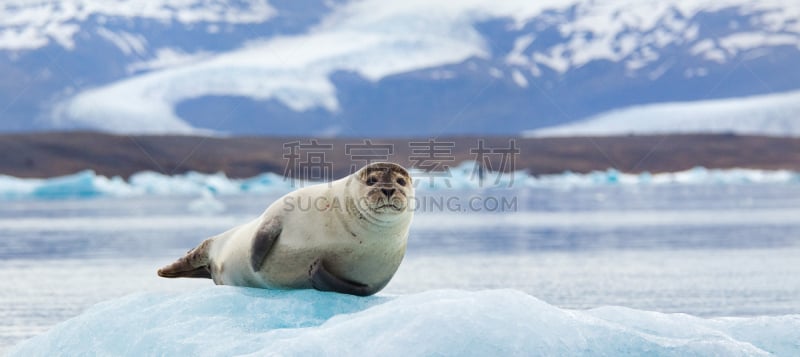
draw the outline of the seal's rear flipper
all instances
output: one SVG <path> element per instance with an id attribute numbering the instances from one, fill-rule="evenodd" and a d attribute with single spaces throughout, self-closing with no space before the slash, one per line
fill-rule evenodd
<path id="1" fill-rule="evenodd" d="M 177 278 L 181 277 L 192 278 L 212 278 L 209 267 L 208 250 L 211 244 L 211 240 L 207 239 L 197 247 L 188 252 L 187 254 L 173 263 L 158 270 L 158 275 L 167 278 Z"/>
<path id="2" fill-rule="evenodd" d="M 211 279 L 212 277 L 206 266 L 202 267 L 191 270 L 181 270 L 175 267 L 180 261 L 177 262 L 158 270 L 158 275 L 162 277 L 169 278 L 206 278 Z"/>

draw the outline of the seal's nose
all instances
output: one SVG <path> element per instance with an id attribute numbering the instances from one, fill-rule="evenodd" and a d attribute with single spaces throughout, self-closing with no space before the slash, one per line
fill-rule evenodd
<path id="1" fill-rule="evenodd" d="M 393 188 L 384 188 L 380 190 L 385 194 L 387 198 L 391 198 L 391 197 L 395 191 L 395 189 Z"/>

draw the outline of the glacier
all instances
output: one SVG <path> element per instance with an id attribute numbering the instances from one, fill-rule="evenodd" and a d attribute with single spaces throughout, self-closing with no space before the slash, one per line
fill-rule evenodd
<path id="1" fill-rule="evenodd" d="M 133 174 L 127 181 L 117 176 L 109 178 L 98 174 L 91 170 L 85 170 L 75 174 L 47 179 L 18 178 L 0 174 L 0 199 L 59 199 L 100 197 L 163 196 L 200 196 L 196 204 L 201 209 L 220 210 L 213 200 L 214 196 L 253 193 L 277 194 L 290 191 L 315 182 L 293 181 L 274 173 L 266 173 L 246 179 L 229 178 L 223 173 L 208 174 L 193 172 L 171 176 L 149 171 Z M 501 188 L 564 188 L 602 186 L 750 184 L 768 183 L 773 184 L 800 184 L 800 172 L 785 170 L 725 169 L 709 169 L 698 167 L 685 171 L 666 173 L 654 173 L 644 172 L 636 174 L 623 173 L 613 169 L 583 173 L 568 172 L 535 176 L 522 171 L 502 174 L 488 173 L 482 183 L 474 174 L 474 162 L 465 162 L 450 169 L 450 177 L 437 177 L 432 182 L 426 172 L 410 170 L 417 183 L 417 190 L 421 192 L 447 190 L 475 190 Z"/>
<path id="2" fill-rule="evenodd" d="M 497 355 L 578 355 L 609 356 L 634 355 L 675 356 L 790 356 L 800 354 L 800 315 L 704 318 L 683 314 L 669 314 L 618 307 L 603 307 L 587 310 L 561 309 L 517 290 L 487 290 L 481 291 L 435 290 L 408 295 L 359 297 L 307 290 L 285 291 L 220 286 L 178 293 L 140 293 L 101 303 L 12 349 L 9 356 L 83 355 L 88 354 L 130 356 L 171 355 L 217 356 L 222 355 L 457 355 L 474 356 Z"/>
<path id="3" fill-rule="evenodd" d="M 644 135 L 694 133 L 706 133 L 779 136 L 800 137 L 800 91 L 783 92 L 749 97 L 640 105 L 606 112 L 580 121 L 523 132 L 524 137 L 560 137 L 583 136 Z"/>

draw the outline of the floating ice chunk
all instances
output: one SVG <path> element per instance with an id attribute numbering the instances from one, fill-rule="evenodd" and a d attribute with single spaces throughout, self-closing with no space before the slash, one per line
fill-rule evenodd
<path id="1" fill-rule="evenodd" d="M 209 190 L 202 192 L 201 197 L 190 202 L 188 207 L 189 211 L 202 214 L 214 214 L 224 212 L 226 208 L 225 204 L 215 198 L 214 194 Z"/>
<path id="2" fill-rule="evenodd" d="M 0 198 L 9 199 L 14 199 L 24 197 L 29 197 L 36 188 L 41 180 L 37 179 L 23 179 L 5 175 L 0 175 Z"/>
<path id="3" fill-rule="evenodd" d="M 289 178 L 273 173 L 264 173 L 257 176 L 247 179 L 242 180 L 240 184 L 241 190 L 245 192 L 262 193 L 269 193 L 277 191 L 283 191 L 288 192 L 300 185 L 306 185 L 310 183 L 295 181 Z"/>
<path id="4" fill-rule="evenodd" d="M 514 176 L 521 175 L 526 185 L 532 187 L 580 187 L 618 185 L 661 185 L 665 184 L 696 185 L 737 184 L 759 184 L 764 183 L 775 184 L 796 183 L 800 182 L 800 173 L 784 170 L 731 169 L 707 169 L 703 167 L 695 167 L 695 168 L 680 172 L 652 174 L 648 172 L 637 174 L 622 173 L 614 169 L 608 169 L 604 171 L 595 171 L 584 174 L 580 174 L 567 171 L 561 174 L 541 175 L 536 177 L 518 173 Z"/>
<path id="5" fill-rule="evenodd" d="M 205 192 L 209 191 L 216 194 L 233 194 L 242 192 L 238 180 L 229 179 L 224 173 L 220 172 L 213 174 L 206 174 L 195 172 L 188 172 L 184 174 L 171 176 L 149 171 L 134 174 L 130 179 L 130 184 L 145 193 L 159 195 L 178 195 L 182 194 L 201 195 Z"/>
<path id="6" fill-rule="evenodd" d="M 800 184 L 800 173 L 784 170 L 726 169 L 722 170 L 699 167 L 680 172 L 651 174 L 647 172 L 636 174 L 623 173 L 613 169 L 582 174 L 570 172 L 533 176 L 523 171 L 501 173 L 488 171 L 482 173 L 482 181 L 473 162 L 464 162 L 444 172 L 439 172 L 432 175 L 420 170 L 410 170 L 419 193 L 449 191 L 528 187 L 561 188 L 604 186 L 666 185 L 763 184 Z M 249 179 L 230 179 L 223 173 L 207 174 L 192 172 L 171 176 L 149 171 L 134 174 L 127 182 L 119 177 L 107 178 L 87 170 L 71 175 L 47 179 L 22 179 L 0 175 L 0 198 L 10 199 L 29 198 L 45 199 L 94 197 L 100 196 L 163 195 L 182 195 L 199 196 L 209 191 L 215 195 L 230 195 L 246 193 L 284 193 L 316 183 L 289 179 L 275 173 L 266 173 Z"/>
<path id="7" fill-rule="evenodd" d="M 528 173 L 524 171 L 502 172 L 495 172 L 488 169 L 481 171 L 474 161 L 466 161 L 452 167 L 444 167 L 438 168 L 442 171 L 432 172 L 416 169 L 411 169 L 410 173 L 415 181 L 415 187 L 423 191 L 430 190 L 440 190 L 444 189 L 457 190 L 487 189 L 496 188 L 510 188 L 529 177 Z M 512 166 L 508 166 L 503 170 L 508 170 Z"/>
<path id="8" fill-rule="evenodd" d="M 52 197 L 56 198 L 63 197 L 88 197 L 95 196 L 99 194 L 94 185 L 95 172 L 89 170 L 70 175 L 47 180 L 44 184 L 34 189 L 33 194 L 36 197 L 40 197 L 47 198 Z"/>
<path id="9" fill-rule="evenodd" d="M 132 188 L 121 178 L 116 176 L 110 179 L 103 176 L 97 176 L 93 170 L 85 170 L 75 174 L 38 181 L 31 193 L 32 196 L 38 198 L 76 198 L 93 197 L 103 195 L 125 196 L 133 193 Z"/>
<path id="10" fill-rule="evenodd" d="M 229 179 L 224 173 L 220 172 L 213 174 L 204 174 L 196 172 L 189 172 L 182 176 L 182 179 L 193 183 L 205 192 L 208 191 L 219 194 L 233 194 L 241 192 L 240 184 L 234 180 Z"/>
<path id="11" fill-rule="evenodd" d="M 374 296 L 365 298 L 313 291 L 277 291 L 220 286 L 179 294 L 139 294 L 103 303 L 39 336 L 20 344 L 11 352 L 11 356 L 82 355 L 86 354 L 143 356 L 148 355 L 367 355 L 410 355 L 616 355 L 724 356 L 795 355 L 800 354 L 800 315 L 766 317 L 705 319 L 682 314 L 668 314 L 613 307 L 582 311 L 560 309 L 521 292 L 510 290 L 472 292 L 458 291 L 433 291 L 397 297 Z"/>

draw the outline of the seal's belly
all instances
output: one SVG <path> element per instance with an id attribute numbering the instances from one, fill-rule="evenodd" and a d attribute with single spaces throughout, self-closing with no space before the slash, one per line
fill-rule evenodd
<path id="1" fill-rule="evenodd" d="M 311 288 L 311 282 L 309 278 L 309 271 L 312 265 L 319 255 L 318 249 L 288 249 L 284 247 L 280 247 L 271 252 L 259 271 L 256 273 L 264 285 L 263 287 L 271 288 L 294 289 Z"/>
<path id="2" fill-rule="evenodd" d="M 329 246 L 324 249 L 294 249 L 281 246 L 268 256 L 261 270 L 257 272 L 259 278 L 264 284 L 259 287 L 276 288 L 312 288 L 309 273 L 313 263 L 319 259 L 323 260 L 327 269 L 341 278 L 367 285 L 373 285 L 385 282 L 391 278 L 399 265 L 402 258 L 402 253 L 389 254 L 390 252 L 355 246 Z"/>

